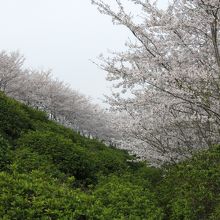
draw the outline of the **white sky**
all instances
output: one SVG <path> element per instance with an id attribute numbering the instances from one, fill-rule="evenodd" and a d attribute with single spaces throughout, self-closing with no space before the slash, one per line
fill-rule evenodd
<path id="1" fill-rule="evenodd" d="M 106 74 L 89 60 L 95 60 L 97 56 L 101 53 L 107 54 L 107 49 L 118 51 L 125 49 L 124 44 L 129 36 L 129 32 L 121 26 L 116 26 L 112 25 L 110 17 L 105 16 L 100 14 L 93 5 L 91 5 L 90 0 L 31 0 L 0 0 L 0 26 L 1 30 L 0 39 L 0 50 L 5 50 L 10 51 L 19 50 L 26 58 L 26 65 L 38 69 L 52 69 L 54 76 L 70 84 L 74 89 L 78 90 L 82 93 L 92 97 L 95 102 L 101 103 L 102 94 L 110 94 L 109 84 L 105 79 Z M 159 0 L 160 7 L 165 7 L 168 0 Z"/>

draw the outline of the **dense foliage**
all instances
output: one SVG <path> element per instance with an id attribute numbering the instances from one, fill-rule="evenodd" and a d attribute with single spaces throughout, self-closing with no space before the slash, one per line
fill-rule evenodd
<path id="1" fill-rule="evenodd" d="M 135 37 L 136 41 L 127 43 L 127 52 L 115 53 L 109 58 L 101 57 L 101 68 L 108 72 L 107 79 L 115 82 L 115 90 L 112 97 L 108 97 L 112 113 L 103 110 L 98 105 L 92 104 L 88 98 L 71 89 L 68 85 L 52 77 L 50 72 L 29 70 L 23 68 L 24 58 L 17 53 L 0 52 L 0 92 L 0 106 L 0 219 L 74 219 L 81 220 L 86 219 L 163 220 L 215 220 L 220 219 L 220 148 L 219 144 L 220 124 L 220 89 L 219 85 L 220 71 L 219 29 L 220 23 L 220 0 L 172 0 L 167 10 L 161 10 L 152 1 L 132 0 L 130 1 L 141 10 L 138 18 L 128 11 L 122 0 L 115 0 L 116 6 L 104 0 L 92 0 L 101 13 L 111 16 L 114 23 L 127 27 Z M 142 158 L 138 158 L 112 146 L 128 149 Z M 152 166 L 138 159 L 144 159 L 158 168 Z M 6 94 L 14 98 L 8 98 Z"/>
<path id="2" fill-rule="evenodd" d="M 32 109 L 0 93 L 0 113 L 1 117 L 0 144 L 0 219 L 110 219 L 148 219 L 152 220 L 167 219 L 220 219 L 219 209 L 220 205 L 220 176 L 219 172 L 220 166 L 220 146 L 215 146 L 209 150 L 196 155 L 192 158 L 176 165 L 167 165 L 159 169 L 147 166 L 144 162 L 136 162 L 134 157 L 129 156 L 127 152 L 106 146 L 96 140 L 83 137 L 73 131 L 47 119 L 47 117 L 43 112 Z"/>
<path id="3" fill-rule="evenodd" d="M 121 25 L 127 29 L 134 37 L 127 41 L 125 51 L 114 52 L 108 56 L 100 56 L 100 65 L 107 73 L 106 79 L 114 83 L 113 94 L 108 99 L 113 110 L 124 113 L 125 117 L 120 119 L 121 123 L 116 127 L 119 133 L 123 133 L 122 138 L 124 143 L 139 154 L 143 158 L 156 164 L 168 161 L 178 161 L 189 157 L 194 153 L 208 148 L 220 141 L 219 127 L 220 123 L 220 91 L 219 83 L 220 75 L 220 40 L 219 36 L 220 16 L 220 0 L 180 0 L 160 1 L 169 3 L 167 8 L 158 7 L 157 1 L 145 0 L 131 0 L 127 1 L 121 0 L 110 1 L 104 0 L 91 0 L 102 14 L 110 16 L 114 24 Z"/>
<path id="4" fill-rule="evenodd" d="M 47 115 L 43 112 L 35 110 L 7 97 L 2 92 L 0 95 L 0 135 L 0 167 L 1 171 L 0 176 L 0 201 L 0 216 L 4 219 L 36 219 L 40 218 L 49 219 L 60 219 L 64 218 L 71 219 L 109 219 L 126 216 L 143 216 L 152 215 L 158 208 L 154 203 L 155 199 L 148 203 L 142 205 L 147 212 L 143 213 L 139 208 L 139 199 L 144 200 L 145 196 L 139 197 L 141 195 L 143 186 L 135 186 L 127 180 L 119 181 L 119 177 L 133 171 L 137 167 L 143 167 L 143 165 L 137 165 L 132 162 L 134 158 L 124 151 L 108 147 L 96 140 L 83 137 L 77 133 L 54 122 L 47 119 Z M 131 203 L 135 211 L 134 215 L 128 208 L 123 209 L 124 203 L 129 207 Z M 104 192 L 108 193 L 110 199 L 107 206 L 103 198 L 107 197 Z M 115 188 L 108 189 L 108 185 L 111 181 Z M 134 195 L 128 198 L 130 190 L 134 190 Z M 125 185 L 124 195 L 120 195 Z M 116 203 L 117 197 L 122 202 Z M 116 180 L 118 181 L 118 192 L 116 191 L 117 187 Z M 147 191 L 149 195 L 154 195 L 149 191 Z M 159 208 L 158 216 L 161 212 Z M 112 195 L 115 199 L 111 199 Z"/>
<path id="5" fill-rule="evenodd" d="M 168 219 L 219 219 L 219 205 L 220 193 L 219 189 L 220 185 L 220 146 L 216 146 L 209 150 L 196 155 L 190 160 L 178 164 L 178 165 L 168 168 L 161 184 L 158 190 L 161 194 L 160 200 L 166 208 Z"/>

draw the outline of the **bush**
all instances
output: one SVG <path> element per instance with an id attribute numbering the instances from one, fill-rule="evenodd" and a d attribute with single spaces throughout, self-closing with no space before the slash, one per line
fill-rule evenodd
<path id="1" fill-rule="evenodd" d="M 18 138 L 21 134 L 23 132 L 31 128 L 31 122 L 29 118 L 27 113 L 23 110 L 22 105 L 20 104 L 16 101 L 12 99 L 7 98 L 5 95 L 0 92 L 0 132 L 6 137 L 13 140 L 14 139 Z"/>
<path id="2" fill-rule="evenodd" d="M 41 155 L 35 151 L 34 151 L 30 148 L 24 147 L 20 147 L 12 151 L 10 155 L 11 159 L 11 163 L 9 167 L 8 166 L 9 170 L 18 172 L 19 173 L 30 173 L 35 170 L 41 171 L 47 174 L 48 177 L 52 177 L 61 179 L 61 180 L 65 178 L 65 174 L 64 174 L 58 169 L 56 165 L 52 163 L 46 155 Z"/>
<path id="3" fill-rule="evenodd" d="M 95 169 L 102 175 L 108 175 L 114 173 L 118 173 L 118 174 L 126 172 L 129 168 L 129 165 L 128 160 L 133 159 L 133 157 L 131 156 L 126 152 L 125 151 L 109 147 L 108 147 L 102 143 L 96 140 L 84 139 L 83 143 L 80 143 L 81 147 L 82 145 L 84 149 L 86 149 L 90 157 L 94 162 L 96 167 Z"/>
<path id="4" fill-rule="evenodd" d="M 71 139 L 69 139 L 62 135 L 48 131 L 37 131 L 25 134 L 20 138 L 18 142 L 18 146 L 28 147 L 37 152 L 41 155 L 47 155 L 48 159 L 52 161 L 52 163 L 56 165 L 58 169 L 66 174 L 72 175 L 76 177 L 76 179 L 81 181 L 87 185 L 90 184 L 96 184 L 98 176 L 103 175 L 107 175 L 113 173 L 123 173 L 128 169 L 128 165 L 127 160 L 129 156 L 123 152 L 119 150 L 115 150 L 107 147 L 102 144 L 97 148 L 88 144 L 87 147 L 83 147 L 79 144 L 73 143 Z"/>
<path id="5" fill-rule="evenodd" d="M 66 138 L 69 139 L 70 139 L 75 143 L 81 143 L 81 140 L 84 138 L 77 133 L 71 129 L 69 128 L 67 128 L 59 124 L 54 121 L 44 120 L 46 121 L 40 120 L 36 120 L 33 122 L 34 128 L 35 130 L 40 131 L 47 131 L 55 133 L 61 135 Z"/>
<path id="6" fill-rule="evenodd" d="M 60 171 L 65 173 L 71 175 L 75 176 L 77 180 L 81 180 L 86 183 L 92 181 L 94 177 L 94 166 L 95 166 L 93 162 L 85 150 L 81 147 L 75 144 L 69 139 L 64 138 L 63 136 L 52 132 L 45 132 L 38 131 L 34 132 L 30 132 L 24 135 L 19 139 L 18 144 L 21 147 L 28 147 L 37 152 L 41 155 L 45 155 Z"/>
<path id="7" fill-rule="evenodd" d="M 165 176 L 158 190 L 159 194 L 158 195 L 161 201 L 161 204 L 166 208 L 167 212 L 167 219 L 201 219 L 208 220 L 214 211 L 217 216 L 216 208 L 219 204 L 220 192 L 220 147 L 218 146 L 207 151 L 200 153 L 196 155 L 190 160 L 182 162 L 177 165 L 170 168 L 164 173 Z"/>
<path id="8" fill-rule="evenodd" d="M 0 171 L 5 170 L 5 168 L 6 168 L 10 161 L 9 156 L 9 148 L 10 150 L 9 144 L 0 134 Z"/>
<path id="9" fill-rule="evenodd" d="M 158 208 L 158 206 L 155 195 L 148 190 L 143 188 L 139 185 L 136 185 L 123 178 L 123 176 L 119 177 L 115 176 L 112 176 L 103 180 L 97 187 L 94 193 L 95 198 L 94 209 L 97 212 L 99 212 L 98 216 L 103 216 L 103 219 L 129 219 L 134 220 L 132 219 L 143 220 L 141 219 L 158 220 L 163 219 L 163 214 L 162 209 Z"/>
<path id="10" fill-rule="evenodd" d="M 88 196 L 78 190 L 73 190 L 69 188 L 64 184 L 60 185 L 55 180 L 50 178 L 42 172 L 35 171 L 27 175 L 25 174 L 19 174 L 15 172 L 11 175 L 4 172 L 0 172 L 0 213 L 1 219 L 43 219 L 47 220 L 52 219 L 81 219 L 87 213 L 86 207 L 90 207 L 90 200 Z"/>
<path id="11" fill-rule="evenodd" d="M 34 121 L 48 121 L 48 118 L 47 113 L 33 108 L 24 104 L 21 104 L 22 109 L 24 110 L 31 120 L 32 119 Z"/>

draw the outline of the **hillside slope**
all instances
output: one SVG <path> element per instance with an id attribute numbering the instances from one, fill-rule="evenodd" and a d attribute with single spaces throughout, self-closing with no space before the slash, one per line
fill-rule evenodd
<path id="1" fill-rule="evenodd" d="M 20 103 L 0 93 L 0 193 L 0 216 L 4 219 L 102 219 L 123 218 L 126 216 L 143 219 L 157 211 L 159 216 L 161 211 L 150 201 L 146 202 L 145 199 L 147 194 L 154 194 L 141 186 L 132 184 L 130 181 L 123 180 L 122 176 L 131 174 L 137 169 L 146 169 L 143 164 L 130 162 L 133 158 L 127 152 L 106 146 L 96 140 L 92 140 L 81 136 L 77 133 L 54 122 L 47 119 L 47 115 L 43 112 L 35 110 Z M 139 201 L 143 202 L 141 210 L 139 206 Z M 142 192 L 146 192 L 146 196 Z"/>
<path id="2" fill-rule="evenodd" d="M 0 219 L 107 219 L 124 219 L 137 220 L 147 219 L 151 220 L 166 219 L 213 219 L 220 219 L 220 147 L 216 146 L 209 150 L 196 155 L 191 159 L 175 165 L 164 166 L 160 169 L 149 167 L 144 163 L 138 162 L 132 162 L 134 158 L 124 151 L 108 147 L 96 140 L 92 140 L 81 136 L 77 133 L 48 119 L 45 113 L 26 106 L 0 93 Z"/>

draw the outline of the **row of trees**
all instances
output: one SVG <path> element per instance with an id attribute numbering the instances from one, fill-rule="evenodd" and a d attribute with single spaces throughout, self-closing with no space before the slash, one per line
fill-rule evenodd
<path id="1" fill-rule="evenodd" d="M 114 142 L 115 130 L 110 123 L 111 114 L 107 112 L 97 105 L 92 103 L 90 99 L 69 87 L 70 86 L 63 82 L 53 78 L 51 71 L 41 71 L 26 69 L 24 67 L 24 57 L 17 52 L 7 53 L 3 50 L 0 54 L 0 90 L 4 91 L 8 95 L 33 107 L 47 112 L 50 118 L 75 130 L 86 136 L 106 141 L 110 144 Z"/>
<path id="2" fill-rule="evenodd" d="M 129 0 L 141 9 L 138 19 L 129 12 L 120 0 L 115 0 L 118 10 L 100 0 L 94 0 L 93 2 L 101 12 L 112 17 L 114 23 L 127 27 L 134 36 L 136 40 L 127 43 L 127 51 L 116 53 L 107 58 L 101 57 L 101 68 L 108 72 L 107 80 L 115 82 L 115 90 L 112 97 L 108 98 L 112 112 L 107 112 L 91 102 L 88 98 L 74 90 L 64 83 L 52 77 L 50 72 L 23 69 L 24 58 L 17 53 L 8 54 L 4 52 L 0 52 L 0 89 L 7 94 L 36 108 L 46 111 L 51 118 L 76 130 L 85 135 L 97 138 L 130 150 L 137 155 L 154 163 L 169 161 L 177 161 L 190 156 L 196 151 L 207 148 L 219 142 L 220 106 L 220 56 L 219 45 L 220 3 L 216 0 L 174 0 L 166 10 L 162 10 L 150 1 L 138 0 Z"/>
<path id="3" fill-rule="evenodd" d="M 219 48 L 220 4 L 219 0 L 173 0 L 166 10 L 159 9 L 157 5 L 148 0 L 129 0 L 134 4 L 135 8 L 139 8 L 138 17 L 133 16 L 122 0 L 114 0 L 118 7 L 111 7 L 107 1 L 95 0 L 91 2 L 96 5 L 101 13 L 110 16 L 115 24 L 121 25 L 130 30 L 136 40 L 126 43 L 127 51 L 115 53 L 109 57 L 101 57 L 101 68 L 107 71 L 107 80 L 115 82 L 115 90 L 113 96 L 108 99 L 112 109 L 124 113 L 119 128 L 123 135 L 124 144 L 132 145 L 132 148 L 142 156 L 155 162 L 162 161 L 177 161 L 190 156 L 194 152 L 220 142 L 219 128 L 220 120 L 220 53 Z"/>

